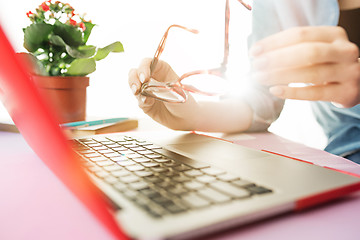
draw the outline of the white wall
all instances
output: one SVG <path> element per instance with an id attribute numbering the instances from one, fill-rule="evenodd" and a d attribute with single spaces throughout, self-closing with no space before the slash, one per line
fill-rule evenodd
<path id="1" fill-rule="evenodd" d="M 111 54 L 108 58 L 98 62 L 97 71 L 90 75 L 91 85 L 88 89 L 88 116 L 109 117 L 125 116 L 140 117 L 144 116 L 137 104 L 127 84 L 127 77 L 129 69 L 137 66 L 143 57 L 152 57 L 165 30 L 170 24 L 179 24 L 200 30 L 200 34 L 195 35 L 177 29 L 171 32 L 164 52 L 161 58 L 169 62 L 179 74 L 192 70 L 216 67 L 222 60 L 223 55 L 224 15 L 225 1 L 191 0 L 110 0 L 103 1 L 86 0 L 67 0 L 75 9 L 76 13 L 86 13 L 88 19 L 97 24 L 90 37 L 89 43 L 97 46 L 103 46 L 118 40 L 122 42 L 125 49 L 124 53 Z M 305 102 L 288 103 L 279 121 L 271 129 L 281 135 L 297 141 L 301 141 L 312 146 L 323 147 L 323 138 L 314 141 L 314 134 L 321 136 L 321 132 L 314 123 Z M 230 52 L 229 75 L 244 75 L 248 69 L 246 38 L 250 32 L 251 20 L 251 13 L 244 9 L 237 1 L 233 0 L 231 4 L 230 37 Z M 0 22 L 10 38 L 16 51 L 24 51 L 22 46 L 23 38 L 22 28 L 30 24 L 26 16 L 27 11 L 33 11 L 43 1 L 23 0 L 12 1 L 0 0 Z M 0 116 L 6 115 L 5 110 L 0 108 Z"/>

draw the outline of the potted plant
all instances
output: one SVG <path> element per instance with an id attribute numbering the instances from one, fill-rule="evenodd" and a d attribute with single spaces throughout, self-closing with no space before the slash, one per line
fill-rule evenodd
<path id="1" fill-rule="evenodd" d="M 32 78 L 58 114 L 60 122 L 80 121 L 85 119 L 86 109 L 86 88 L 89 84 L 89 79 L 88 75 L 96 70 L 96 61 L 102 60 L 111 52 L 124 52 L 123 45 L 118 41 L 102 48 L 98 48 L 92 45 L 87 45 L 88 39 L 92 30 L 95 25 L 90 21 L 85 20 L 83 15 L 76 14 L 74 10 L 69 4 L 50 0 L 44 2 L 33 12 L 29 11 L 26 16 L 31 20 L 31 24 L 27 27 L 23 29 L 24 33 L 24 46 L 28 52 L 20 54 L 21 58 L 25 58 L 28 63 L 27 65 L 32 75 Z"/>

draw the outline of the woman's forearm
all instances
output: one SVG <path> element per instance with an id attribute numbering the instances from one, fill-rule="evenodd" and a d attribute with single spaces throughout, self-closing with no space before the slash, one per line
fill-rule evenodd
<path id="1" fill-rule="evenodd" d="M 241 132 L 246 130 L 250 127 L 252 120 L 252 111 L 250 107 L 243 101 L 239 99 L 225 99 L 218 102 L 199 102 L 199 110 L 196 114 L 194 125 L 194 129 L 199 131 L 212 132 L 222 132 L 226 133 Z"/>

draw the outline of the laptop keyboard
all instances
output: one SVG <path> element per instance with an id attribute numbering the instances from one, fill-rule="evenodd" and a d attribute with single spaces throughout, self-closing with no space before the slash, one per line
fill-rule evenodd
<path id="1" fill-rule="evenodd" d="M 88 171 L 109 184 L 121 194 L 154 217 L 158 218 L 171 214 L 177 214 L 190 210 L 206 208 L 216 204 L 221 204 L 248 198 L 255 195 L 270 194 L 272 190 L 263 186 L 258 185 L 253 182 L 235 176 L 223 170 L 202 162 L 196 161 L 186 157 L 167 150 L 147 141 L 126 136 L 121 136 L 97 137 L 79 139 L 73 141 L 75 149 L 82 157 L 84 166 Z"/>

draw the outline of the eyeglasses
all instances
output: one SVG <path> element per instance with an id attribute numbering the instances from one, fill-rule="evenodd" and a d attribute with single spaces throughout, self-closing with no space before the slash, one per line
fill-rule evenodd
<path id="1" fill-rule="evenodd" d="M 187 96 L 186 91 L 193 92 L 193 93 L 211 96 L 215 95 L 219 95 L 225 92 L 227 88 L 223 77 L 226 70 L 229 52 L 229 41 L 228 43 L 229 27 L 230 13 L 229 0 L 226 0 L 225 15 L 225 36 L 224 57 L 220 67 L 218 68 L 207 70 L 199 70 L 183 74 L 180 78 L 172 82 L 159 82 L 152 78 L 153 73 L 159 60 L 160 56 L 163 52 L 168 35 L 170 29 L 176 27 L 187 31 L 196 34 L 199 32 L 194 29 L 190 29 L 180 25 L 172 25 L 168 27 L 161 40 L 150 65 L 150 79 L 142 85 L 140 93 L 145 96 L 154 98 L 166 102 L 181 103 L 187 101 Z M 249 10 L 251 10 L 251 6 L 241 0 L 238 0 L 241 4 Z"/>

